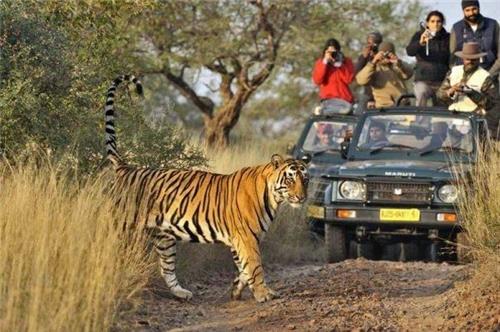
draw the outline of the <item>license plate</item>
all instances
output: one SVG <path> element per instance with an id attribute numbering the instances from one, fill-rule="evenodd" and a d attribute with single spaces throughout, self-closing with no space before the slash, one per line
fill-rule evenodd
<path id="1" fill-rule="evenodd" d="M 324 219 L 324 207 L 309 205 L 307 209 L 307 213 L 308 217 L 311 217 L 320 219 Z"/>
<path id="2" fill-rule="evenodd" d="M 420 221 L 420 211 L 417 209 L 380 209 L 380 221 L 405 221 L 416 222 Z"/>

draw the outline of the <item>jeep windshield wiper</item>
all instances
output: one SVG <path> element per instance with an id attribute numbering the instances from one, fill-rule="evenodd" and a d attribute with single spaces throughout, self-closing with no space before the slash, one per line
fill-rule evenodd
<path id="1" fill-rule="evenodd" d="M 420 156 L 422 156 L 437 151 L 457 152 L 470 153 L 470 151 L 462 148 L 461 147 L 445 146 L 441 146 L 437 147 L 425 150 L 421 152 L 420 151 Z"/>
<path id="2" fill-rule="evenodd" d="M 414 149 L 414 147 L 401 144 L 389 144 L 370 150 L 370 154 L 375 154 L 381 151 L 386 148 L 401 148 Z"/>

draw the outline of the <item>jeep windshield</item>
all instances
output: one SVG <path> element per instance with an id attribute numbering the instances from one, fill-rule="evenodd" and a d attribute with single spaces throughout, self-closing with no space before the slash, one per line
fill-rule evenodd
<path id="1" fill-rule="evenodd" d="M 474 151 L 471 120 L 467 117 L 457 115 L 450 112 L 449 114 L 427 114 L 423 113 L 413 114 L 374 114 L 366 117 L 357 138 L 354 158 L 363 156 L 369 159 L 375 155 L 389 154 L 393 157 L 399 153 L 402 158 L 419 158 L 423 156 L 429 156 L 433 159 L 443 159 L 448 155 L 454 155 L 459 157 L 470 154 Z"/>
<path id="2" fill-rule="evenodd" d="M 321 154 L 327 152 L 338 152 L 340 149 L 340 145 L 344 140 L 346 133 L 353 130 L 353 123 L 345 121 L 346 122 L 336 121 L 320 120 L 312 123 L 307 134 L 303 144 L 303 150 L 310 152 L 314 155 Z"/>

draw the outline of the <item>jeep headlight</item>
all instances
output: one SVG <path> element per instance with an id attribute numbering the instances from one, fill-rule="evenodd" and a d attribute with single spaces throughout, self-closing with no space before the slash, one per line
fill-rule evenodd
<path id="1" fill-rule="evenodd" d="M 456 186 L 451 184 L 448 184 L 441 186 L 438 191 L 438 196 L 440 200 L 446 203 L 453 203 L 457 200 L 458 196 L 458 190 Z"/>
<path id="2" fill-rule="evenodd" d="M 342 181 L 339 187 L 339 191 L 342 197 L 346 199 L 353 200 L 361 200 L 365 199 L 366 186 L 363 182 L 355 181 Z"/>

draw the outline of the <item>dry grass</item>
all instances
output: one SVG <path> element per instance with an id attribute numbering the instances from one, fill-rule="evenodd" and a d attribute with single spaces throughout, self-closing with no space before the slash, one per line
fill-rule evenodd
<path id="1" fill-rule="evenodd" d="M 459 199 L 459 208 L 464 220 L 463 219 L 464 226 L 467 232 L 467 237 L 476 258 L 496 256 L 500 255 L 500 143 L 493 142 L 489 142 L 486 146 L 484 150 L 479 153 L 478 161 L 472 169 L 469 178 L 465 170 L 461 170 L 457 173 L 461 187 Z"/>
<path id="2" fill-rule="evenodd" d="M 97 185 L 98 181 L 81 185 L 60 174 L 48 165 L 38 166 L 31 164 L 12 169 L 4 165 L 0 170 L 0 331 L 102 331 L 108 329 L 116 316 L 119 307 L 128 301 L 136 291 L 140 290 L 146 282 L 150 267 L 144 257 L 144 248 L 139 238 L 126 240 L 120 230 L 113 226 L 110 202 L 102 194 L 103 185 Z"/>
<path id="3" fill-rule="evenodd" d="M 495 284 L 495 290 L 500 291 L 500 142 L 487 142 L 484 150 L 479 153 L 478 160 L 468 176 L 466 171 L 462 169 L 456 173 L 461 187 L 458 205 L 463 219 L 463 225 L 466 231 L 466 242 L 475 261 L 475 273 L 480 275 L 484 285 L 478 285 L 478 278 L 474 279 L 475 287 L 483 287 L 488 288 Z"/>

